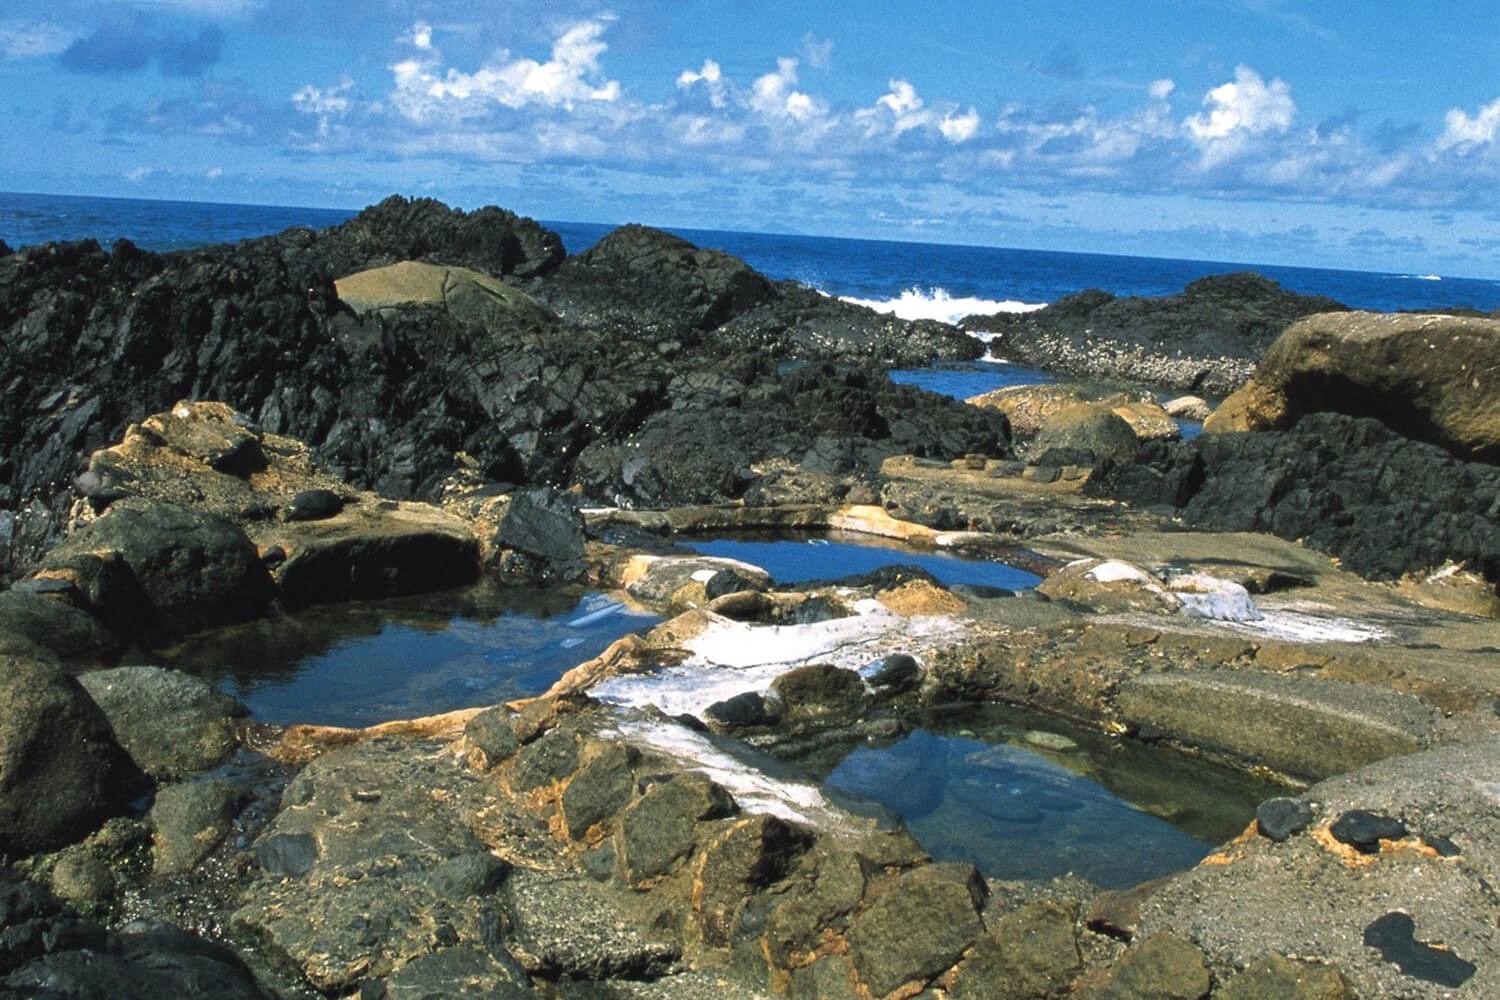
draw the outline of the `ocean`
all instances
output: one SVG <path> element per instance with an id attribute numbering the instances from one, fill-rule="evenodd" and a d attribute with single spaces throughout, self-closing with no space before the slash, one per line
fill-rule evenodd
<path id="1" fill-rule="evenodd" d="M 672 229 L 696 245 L 730 252 L 772 278 L 800 280 L 830 294 L 912 318 L 955 320 L 966 315 L 1033 309 L 1087 288 L 1100 288 L 1120 296 L 1161 296 L 1180 292 L 1188 282 L 1207 275 L 1254 269 L 1291 291 L 1329 296 L 1352 307 L 1382 311 L 1467 307 L 1487 311 L 1500 309 L 1500 281 L 1429 274 L 1401 274 L 1082 253 L 741 232 Z M 106 246 L 123 237 L 148 250 L 170 251 L 273 234 L 294 226 L 320 228 L 337 224 L 357 214 L 350 210 L 0 193 L 0 238 L 14 248 L 48 241 L 94 239 Z M 569 254 L 584 251 L 614 227 L 605 224 L 540 220 L 559 233 Z"/>

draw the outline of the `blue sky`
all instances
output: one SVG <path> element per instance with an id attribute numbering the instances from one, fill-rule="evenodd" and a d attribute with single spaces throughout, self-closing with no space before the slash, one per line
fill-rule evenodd
<path id="1" fill-rule="evenodd" d="M 763 4 L 737 0 L 7 0 L 0 14 L 0 190 L 358 207 L 392 193 L 429 194 L 466 207 L 494 203 L 540 218 L 809 233 L 1500 277 L 1500 3 L 1433 0 L 1331 5 L 1293 0 L 1025 0 Z"/>

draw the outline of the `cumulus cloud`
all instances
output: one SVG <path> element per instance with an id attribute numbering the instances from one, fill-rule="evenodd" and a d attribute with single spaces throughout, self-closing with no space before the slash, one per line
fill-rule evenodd
<path id="1" fill-rule="evenodd" d="M 765 74 L 755 80 L 749 105 L 760 114 L 775 118 L 785 117 L 805 123 L 826 111 L 826 102 L 797 90 L 799 61 L 794 58 L 778 58 L 778 69 L 774 72 Z"/>
<path id="2" fill-rule="evenodd" d="M 605 77 L 598 58 L 608 49 L 602 37 L 608 24 L 603 19 L 579 23 L 568 28 L 554 42 L 549 60 L 542 62 L 500 51 L 471 73 L 450 67 L 443 71 L 441 54 L 434 44 L 432 30 L 427 24 L 417 24 L 406 39 L 419 54 L 391 66 L 395 82 L 392 102 L 410 121 L 424 122 L 448 116 L 461 117 L 486 114 L 496 106 L 519 110 L 533 105 L 570 110 L 582 102 L 615 102 L 621 95 L 620 83 Z"/>
<path id="3" fill-rule="evenodd" d="M 1245 152 L 1255 136 L 1287 133 L 1296 114 L 1296 107 L 1287 82 L 1274 78 L 1269 84 L 1252 68 L 1242 65 L 1236 68 L 1235 80 L 1211 89 L 1202 101 L 1206 111 L 1188 117 L 1184 122 L 1187 131 L 1201 148 L 1204 167 L 1219 165 Z"/>
<path id="4" fill-rule="evenodd" d="M 1463 152 L 1482 146 L 1494 144 L 1500 129 L 1500 97 L 1491 103 L 1482 107 L 1472 116 L 1460 108 L 1449 109 L 1445 117 L 1445 128 L 1437 143 L 1439 151 L 1453 149 Z"/>
<path id="5" fill-rule="evenodd" d="M 1165 78 L 1152 81 L 1148 86 L 1147 93 L 1154 100 L 1167 100 L 1175 90 L 1176 86 L 1175 81 Z"/>

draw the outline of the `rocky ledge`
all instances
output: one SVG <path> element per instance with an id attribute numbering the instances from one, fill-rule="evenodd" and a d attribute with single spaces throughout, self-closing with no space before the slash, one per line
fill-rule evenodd
<path id="1" fill-rule="evenodd" d="M 1217 397 L 1223 397 L 1247 382 L 1257 360 L 1288 324 L 1306 315 L 1345 309 L 1343 305 L 1327 297 L 1301 295 L 1283 290 L 1277 282 L 1249 272 L 1204 277 L 1188 284 L 1182 293 L 1159 298 L 1119 297 L 1094 288 L 1061 299 L 1034 313 L 966 317 L 961 324 L 965 329 L 992 333 L 991 352 L 994 356 L 1072 376 L 1151 385 Z"/>

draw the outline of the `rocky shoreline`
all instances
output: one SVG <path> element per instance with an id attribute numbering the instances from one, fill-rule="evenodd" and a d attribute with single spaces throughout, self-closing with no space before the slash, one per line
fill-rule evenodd
<path id="1" fill-rule="evenodd" d="M 0 594 L 0 854 L 0 990 L 18 996 L 651 998 L 1490 997 L 1500 986 L 1493 774 L 1500 752 L 1494 693 L 1500 686 L 1500 485 L 1493 417 L 1500 321 L 1339 313 L 1286 326 L 1312 304 L 1247 276 L 1196 283 L 1176 302 L 1065 301 L 1037 330 L 1066 315 L 1148 359 L 1130 370 L 1217 395 L 1245 387 L 1189 442 L 1137 399 L 1086 392 L 968 405 L 891 383 L 880 367 L 976 356 L 980 343 L 942 324 L 907 324 L 760 277 L 735 259 L 629 226 L 577 257 L 528 219 L 392 199 L 338 228 L 165 257 L 78 244 L 0 254 L 0 327 L 11 333 L 3 456 L 9 589 Z M 1075 722 L 1121 743 L 1152 743 L 1279 783 L 1245 830 L 1184 872 L 1110 892 L 1075 877 L 1004 882 L 962 862 L 937 861 L 888 810 L 832 798 L 794 765 L 822 748 L 887 744 L 919 728 L 925 712 L 1000 702 Z M 356 729 L 262 724 L 204 681 L 151 662 L 182 637 L 309 606 L 465 586 L 475 581 L 586 581 L 661 617 L 567 672 L 541 697 Z M 756 566 L 699 555 L 676 543 L 704 532 L 756 528 L 857 531 L 923 549 L 1020 562 L 1043 579 L 1025 593 L 944 584 L 911 567 L 790 587 Z M 1421 386 L 1389 377 L 1421 364 Z"/>

